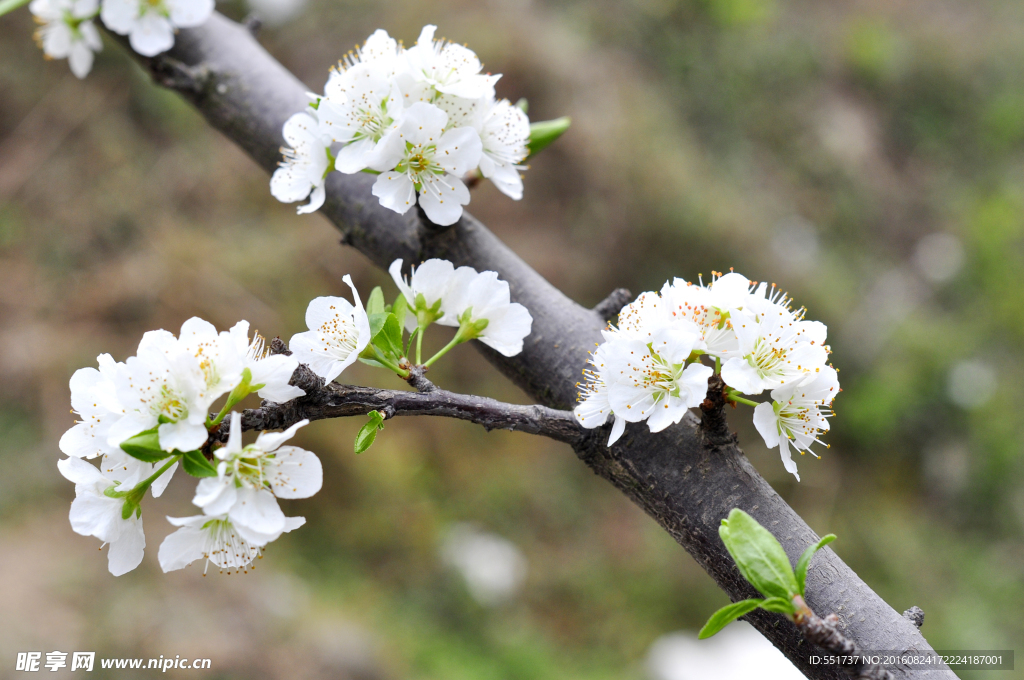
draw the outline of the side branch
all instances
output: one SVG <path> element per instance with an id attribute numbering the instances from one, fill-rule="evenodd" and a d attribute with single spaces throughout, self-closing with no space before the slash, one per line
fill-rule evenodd
<path id="1" fill-rule="evenodd" d="M 437 388 L 422 392 L 382 389 L 333 383 L 326 384 L 306 366 L 300 364 L 292 379 L 292 384 L 299 385 L 308 392 L 305 396 L 283 404 L 265 401 L 260 408 L 245 410 L 242 415 L 243 430 L 283 429 L 304 419 L 313 420 L 366 415 L 373 411 L 381 411 L 387 419 L 397 416 L 439 416 L 469 421 L 481 425 L 487 430 L 501 429 L 539 435 L 570 444 L 576 444 L 587 436 L 587 431 L 580 427 L 571 413 L 538 405 L 520 405 L 504 403 L 490 398 L 455 393 Z"/>

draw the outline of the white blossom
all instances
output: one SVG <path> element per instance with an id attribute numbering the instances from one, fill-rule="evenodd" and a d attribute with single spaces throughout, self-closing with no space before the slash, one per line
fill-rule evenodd
<path id="1" fill-rule="evenodd" d="M 211 562 L 222 570 L 247 570 L 254 560 L 260 557 L 260 549 L 283 534 L 304 525 L 304 517 L 286 517 L 282 530 L 266 535 L 240 526 L 235 526 L 226 515 L 199 515 L 185 518 L 166 517 L 171 524 L 180 528 L 165 538 L 158 551 L 159 562 L 164 572 L 182 569 L 198 559 L 207 559 L 207 567 Z"/>
<path id="2" fill-rule="evenodd" d="M 477 99 L 493 92 L 493 87 L 501 75 L 481 75 L 482 65 L 476 54 L 467 47 L 442 40 L 434 40 L 436 25 L 426 25 L 422 30 L 416 44 L 405 52 L 409 73 L 415 82 L 433 89 L 436 93 L 449 94 L 469 99 Z"/>
<path id="3" fill-rule="evenodd" d="M 337 142 L 346 143 L 335 158 L 335 167 L 338 171 L 349 174 L 368 168 L 379 171 L 390 170 L 395 166 L 384 164 L 378 148 L 383 137 L 394 128 L 403 111 L 401 95 L 393 78 L 375 63 L 359 63 L 330 78 L 317 110 L 320 133 Z"/>
<path id="4" fill-rule="evenodd" d="M 725 360 L 738 355 L 739 343 L 730 318 L 729 307 L 721 308 L 715 304 L 729 304 L 734 301 L 740 301 L 746 305 L 747 299 L 721 289 L 714 296 L 710 289 L 700 285 L 695 285 L 678 278 L 662 287 L 661 294 L 665 315 L 673 320 L 680 320 L 689 324 L 700 339 L 696 348 L 711 356 Z M 626 315 L 620 314 L 619 321 L 621 329 L 630 325 L 630 312 L 624 311 Z"/>
<path id="5" fill-rule="evenodd" d="M 508 282 L 499 280 L 496 272 L 488 271 L 478 273 L 470 267 L 459 267 L 452 275 L 451 285 L 444 295 L 441 310 L 444 314 L 438 323 L 467 329 L 472 329 L 470 337 L 476 338 L 505 356 L 515 356 L 522 351 L 524 338 L 530 334 L 533 320 L 528 310 L 520 304 L 511 302 Z"/>
<path id="6" fill-rule="evenodd" d="M 415 328 L 421 315 L 426 323 L 437 321 L 443 314 L 441 307 L 444 297 L 452 285 L 455 268 L 450 261 L 439 259 L 428 259 L 418 266 L 412 268 L 412 273 L 408 280 L 403 277 L 401 271 L 403 260 L 399 258 L 392 262 L 389 268 L 390 275 L 406 300 L 410 313 L 408 320 L 400 320 L 400 322 L 411 324 L 410 330 Z"/>
<path id="7" fill-rule="evenodd" d="M 480 163 L 482 147 L 477 131 L 467 126 L 445 130 L 449 118 L 445 112 L 433 105 L 417 102 L 406 110 L 396 130 L 388 134 L 381 144 L 380 167 L 395 168 L 379 175 L 371 191 L 384 206 L 404 215 L 416 202 L 418 193 L 420 203 L 430 221 L 442 226 L 454 224 L 461 216 L 464 205 L 470 202 L 470 192 L 460 178 Z"/>
<path id="8" fill-rule="evenodd" d="M 394 75 L 396 69 L 402 53 L 398 42 L 382 29 L 378 29 L 370 35 L 362 46 L 357 46 L 354 51 L 350 51 L 339 64 L 343 69 L 352 68 L 360 64 L 371 65 L 382 70 L 389 75 Z"/>
<path id="9" fill-rule="evenodd" d="M 114 381 L 118 366 L 109 354 L 102 354 L 97 357 L 98 369 L 88 367 L 77 370 L 70 380 L 71 400 L 72 409 L 81 419 L 60 438 L 59 449 L 68 456 L 83 458 L 92 458 L 96 456 L 113 453 L 120 450 L 107 442 L 110 427 L 123 416 L 123 409 L 117 397 Z"/>
<path id="10" fill-rule="evenodd" d="M 624 433 L 626 421 L 623 417 L 615 414 L 608 400 L 607 344 L 601 344 L 593 354 L 589 362 L 593 369 L 584 369 L 585 383 L 576 383 L 579 390 L 578 405 L 573 412 L 580 425 L 591 430 L 604 425 L 609 417 L 613 417 L 613 424 L 608 442 L 610 448 Z"/>
<path id="11" fill-rule="evenodd" d="M 124 416 L 109 429 L 108 444 L 118 448 L 122 442 L 137 434 L 157 427 L 161 449 L 187 451 L 199 448 L 207 440 L 207 430 L 204 423 L 208 413 L 206 406 L 211 402 L 206 392 L 206 377 L 196 358 L 185 351 L 174 335 L 164 330 L 146 332 L 142 338 L 136 356 L 131 357 L 123 364 L 119 364 L 115 380 L 118 398 L 124 411 Z"/>
<path id="12" fill-rule="evenodd" d="M 759 404 L 754 410 L 753 423 L 769 448 L 779 447 L 783 462 L 787 470 L 799 480 L 797 468 L 790 451 L 790 445 L 802 454 L 806 451 L 816 455 L 810 448 L 815 442 L 821 443 L 818 437 L 829 429 L 828 419 L 832 414 L 831 405 L 840 390 L 837 373 L 831 366 L 825 366 L 816 371 L 813 379 L 801 385 L 792 384 L 777 388 L 770 393 L 773 401 Z"/>
<path id="13" fill-rule="evenodd" d="M 235 342 L 236 350 L 243 358 L 244 367 L 249 369 L 252 377 L 250 384 L 254 386 L 263 385 L 256 391 L 260 397 L 278 403 L 284 403 L 306 394 L 302 389 L 289 384 L 291 377 L 298 366 L 298 361 L 295 357 L 282 354 L 270 354 L 263 337 L 255 333 L 250 343 L 249 336 L 249 322 L 242 320 L 230 329 L 230 333 Z"/>
<path id="14" fill-rule="evenodd" d="M 814 376 L 816 371 L 825 366 L 829 352 L 825 344 L 827 330 L 824 324 L 814 321 L 804 321 L 800 313 L 795 314 L 783 306 L 772 304 L 758 319 L 748 312 L 735 310 L 731 313 L 731 322 L 739 343 L 738 356 L 729 359 L 722 367 L 722 377 L 729 386 L 745 394 L 756 395 L 764 391 L 785 385 L 798 385 Z"/>
<path id="15" fill-rule="evenodd" d="M 346 275 L 343 280 L 352 289 L 355 305 L 341 297 L 318 297 L 311 301 L 307 308 L 305 320 L 309 330 L 292 336 L 289 345 L 294 357 L 300 362 L 306 364 L 318 375 L 328 382 L 332 381 L 354 362 L 370 341 L 370 328 L 367 315 L 350 277 Z"/>
<path id="16" fill-rule="evenodd" d="M 326 198 L 325 178 L 330 166 L 329 148 L 331 139 L 320 132 L 318 119 L 308 111 L 294 114 L 284 124 L 282 133 L 285 140 L 290 146 L 281 148 L 284 159 L 271 178 L 270 185 L 272 195 L 283 203 L 294 203 L 309 197 L 309 203 L 296 208 L 299 214 L 311 213 L 322 206 Z"/>
<path id="17" fill-rule="evenodd" d="M 173 47 L 175 29 L 199 26 L 207 20 L 214 8 L 214 0 L 103 0 L 101 17 L 105 26 L 117 34 L 128 35 L 132 49 L 143 56 L 152 57 Z"/>
<path id="18" fill-rule="evenodd" d="M 99 6 L 98 0 L 32 0 L 29 6 L 31 12 L 41 24 L 36 33 L 37 40 L 48 58 L 59 59 L 67 58 L 72 72 L 78 78 L 83 78 L 90 72 L 94 58 L 94 53 L 102 49 L 101 38 L 92 20 L 98 12 Z"/>
<path id="19" fill-rule="evenodd" d="M 208 412 L 213 404 L 219 397 L 232 391 L 242 379 L 242 372 L 246 365 L 246 353 L 240 349 L 237 334 L 230 331 L 218 332 L 212 324 L 198 317 L 192 317 L 183 324 L 178 338 L 181 351 L 193 357 L 198 365 L 203 377 L 203 387 L 200 391 L 198 401 L 204 411 Z"/>
<path id="20" fill-rule="evenodd" d="M 518 107 L 505 100 L 492 102 L 483 118 L 480 135 L 482 142 L 482 154 L 479 166 L 482 175 L 493 182 L 498 189 L 514 200 L 521 200 L 523 191 L 522 179 L 519 173 L 520 165 L 530 153 L 527 146 L 531 134 L 529 121 L 525 113 Z"/>
<path id="21" fill-rule="evenodd" d="M 698 406 L 706 397 L 709 379 L 714 369 L 699 363 L 686 363 L 698 341 L 696 334 L 678 328 L 666 327 L 654 333 L 649 343 L 634 339 L 616 338 L 606 344 L 607 373 L 612 379 L 608 386 L 608 402 L 614 413 L 629 422 L 647 421 L 650 432 L 658 432 L 680 421 L 688 408 Z"/>
<path id="22" fill-rule="evenodd" d="M 62 475 L 75 484 L 76 497 L 72 504 L 69 517 L 73 530 L 80 535 L 96 537 L 110 546 L 108 552 L 108 568 L 115 577 L 137 568 L 143 557 L 145 545 L 145 537 L 141 518 L 134 512 L 126 520 L 121 516 L 125 499 L 109 497 L 104 492 L 117 486 L 117 482 L 104 476 L 97 468 L 78 458 L 72 457 L 58 461 L 58 467 Z"/>

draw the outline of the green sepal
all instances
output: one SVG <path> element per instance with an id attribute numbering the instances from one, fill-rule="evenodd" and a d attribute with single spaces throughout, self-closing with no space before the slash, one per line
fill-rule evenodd
<path id="1" fill-rule="evenodd" d="M 168 457 L 172 454 L 161 449 L 159 442 L 158 427 L 142 432 L 122 442 L 120 448 L 130 456 L 148 463 L 155 463 Z"/>
<path id="2" fill-rule="evenodd" d="M 200 451 L 195 450 L 184 453 L 181 460 L 184 471 L 191 476 L 200 478 L 217 476 L 217 470 L 206 458 Z"/>
<path id="3" fill-rule="evenodd" d="M 762 604 L 764 600 L 756 598 L 735 602 L 720 609 L 713 614 L 698 634 L 698 639 L 705 639 L 711 637 L 721 630 L 727 625 L 733 621 L 752 611 Z"/>
<path id="4" fill-rule="evenodd" d="M 123 520 L 128 520 L 134 512 L 137 516 L 141 516 L 141 507 L 137 504 L 132 502 L 128 499 L 126 499 L 122 506 L 121 516 Z"/>
<path id="5" fill-rule="evenodd" d="M 367 423 L 362 426 L 355 437 L 354 448 L 355 453 L 359 454 L 370 448 L 374 441 L 378 431 L 383 429 L 384 414 L 380 411 L 372 411 L 368 414 L 369 418 Z"/>
<path id="6" fill-rule="evenodd" d="M 524 113 L 528 113 L 528 102 L 526 98 L 520 98 L 515 104 L 516 107 L 520 109 Z"/>
<path id="7" fill-rule="evenodd" d="M 383 292 L 381 287 L 377 285 L 371 292 L 367 300 L 365 310 L 368 316 L 376 314 L 384 313 L 385 309 L 385 301 Z"/>
<path id="8" fill-rule="evenodd" d="M 30 0 L 0 0 L 0 17 L 24 5 L 28 4 Z"/>
<path id="9" fill-rule="evenodd" d="M 803 597 L 805 590 L 806 578 L 810 563 L 815 553 L 822 548 L 836 539 L 835 534 L 828 534 L 820 539 L 818 542 L 808 547 L 801 556 L 798 561 L 795 573 L 799 594 Z"/>
<path id="10" fill-rule="evenodd" d="M 527 144 L 529 151 L 528 159 L 533 157 L 553 142 L 569 129 L 572 120 L 567 116 L 552 120 L 531 123 L 530 128 L 530 138 Z"/>
<path id="11" fill-rule="evenodd" d="M 778 540 L 752 517 L 737 507 L 730 512 L 728 519 L 723 520 L 719 532 L 723 542 L 745 579 L 767 598 L 776 597 L 790 599 L 799 593 L 794 573 L 787 556 Z"/>

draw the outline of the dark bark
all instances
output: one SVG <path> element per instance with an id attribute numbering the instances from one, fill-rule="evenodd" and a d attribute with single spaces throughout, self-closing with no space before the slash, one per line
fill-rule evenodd
<path id="1" fill-rule="evenodd" d="M 818 536 L 774 491 L 745 458 L 722 421 L 707 437 L 692 413 L 677 426 L 653 435 L 643 425 L 631 425 L 614 448 L 606 448 L 607 426 L 596 436 L 582 439 L 573 446 L 580 459 L 637 503 L 685 548 L 733 600 L 756 596 L 754 591 L 740 575 L 717 535 L 720 522 L 734 506 L 747 511 L 778 538 L 793 562 Z M 332 172 L 327 183 L 327 202 L 320 212 L 342 232 L 342 239 L 383 268 L 400 256 L 408 265 L 435 256 L 482 270 L 496 270 L 510 285 L 513 299 L 529 308 L 535 322 L 521 354 L 509 359 L 477 344 L 491 362 L 535 400 L 556 409 L 570 409 L 576 399 L 576 384 L 605 322 L 606 309 L 597 312 L 580 307 L 535 272 L 468 213 L 451 228 L 439 229 L 423 222 L 415 210 L 403 216 L 381 207 L 369 191 L 374 178 L 365 174 L 347 176 Z M 265 170 L 272 171 L 279 161 L 283 121 L 306 106 L 306 87 L 259 46 L 246 28 L 215 14 L 202 28 L 179 31 L 174 48 L 166 56 L 146 60 L 158 81 L 173 87 L 195 104 L 208 121 L 249 153 Z M 914 624 L 885 603 L 828 547 L 820 552 L 808 577 L 806 599 L 815 611 L 837 613 L 839 629 L 862 650 L 927 651 L 931 649 Z M 814 652 L 793 624 L 780 615 L 759 611 L 746 617 L 810 678 L 842 678 L 841 669 L 808 665 L 807 656 Z M 917 677 L 922 671 L 891 667 L 895 677 Z M 932 671 L 928 680 L 956 677 L 950 670 Z"/>
<path id="2" fill-rule="evenodd" d="M 502 429 L 540 435 L 571 444 L 579 442 L 590 434 L 578 425 L 571 412 L 552 409 L 544 406 L 508 404 L 484 397 L 459 394 L 436 388 L 422 392 L 391 390 L 331 383 L 324 386 L 321 380 L 319 388 L 307 391 L 307 395 L 283 404 L 265 402 L 260 408 L 245 410 L 242 415 L 243 430 L 283 429 L 303 419 L 313 420 L 366 415 L 373 411 L 381 411 L 386 419 L 397 416 L 436 416 L 454 418 L 479 424 L 488 430 Z"/>

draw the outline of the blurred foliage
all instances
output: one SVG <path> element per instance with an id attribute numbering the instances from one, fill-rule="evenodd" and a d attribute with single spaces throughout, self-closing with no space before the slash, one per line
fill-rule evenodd
<path id="1" fill-rule="evenodd" d="M 585 305 L 623 284 L 635 292 L 732 266 L 753 278 L 773 280 L 827 325 L 844 388 L 822 460 L 801 459 L 802 484 L 791 480 L 740 411 L 733 422 L 753 463 L 818 532 L 840 534 L 839 554 L 898 611 L 919 604 L 927 614 L 923 631 L 936 649 L 1009 648 L 1024 637 L 1024 498 L 1021 417 L 1024 320 L 1024 6 L 1013 0 L 884 3 L 728 0 L 410 2 L 321 1 L 260 35 L 267 48 L 315 90 L 323 85 L 329 65 L 378 26 L 411 41 L 427 21 L 478 51 L 489 69 L 501 73 L 500 96 L 529 99 L 532 119 L 572 115 L 573 129 L 531 164 L 524 200 L 515 204 L 485 185 L 474 196 L 472 210 L 547 278 Z M 325 459 L 326 487 L 315 499 L 288 503 L 309 524 L 272 546 L 256 575 L 199 579 L 196 572 L 159 575 L 154 550 L 169 529 L 160 516 L 189 514 L 190 491 L 181 479 L 145 513 L 150 549 L 141 569 L 114 581 L 92 540 L 73 535 L 63 516 L 72 491 L 55 470 L 57 437 L 69 426 L 67 379 L 101 351 L 126 358 L 147 328 L 175 328 L 196 313 L 224 327 L 243 317 L 271 336 L 299 331 L 308 299 L 338 292 L 345 272 L 365 291 L 388 280 L 356 253 L 337 246 L 337 235 L 321 217 L 300 217 L 268 196 L 266 177 L 177 97 L 158 89 L 108 40 L 89 79 L 79 84 L 61 62 L 45 62 L 31 40 L 31 20 L 23 10 L 0 21 L 0 338 L 0 518 L 0 618 L 20 623 L 0 647 L 4 660 L 21 649 L 97 648 L 102 654 L 211 656 L 219 677 L 603 678 L 640 676 L 644 652 L 659 635 L 681 628 L 695 630 L 726 597 L 668 536 L 558 444 L 452 422 L 394 421 L 358 459 L 350 447 L 359 422 L 318 423 L 302 431 L 301 442 Z M 528 582 L 520 598 L 494 609 L 479 606 L 438 558 L 438 542 L 456 521 L 472 521 L 517 543 L 530 562 Z M 449 388 L 514 400 L 524 398 L 468 348 L 460 348 L 431 377 Z M 990 383 L 951 385 L 954 366 L 977 359 Z M 944 252 L 924 247 L 935 233 L 955 236 Z M 360 366 L 350 381 L 392 383 Z M 238 18 L 248 10 L 237 2 L 221 8 Z"/>

